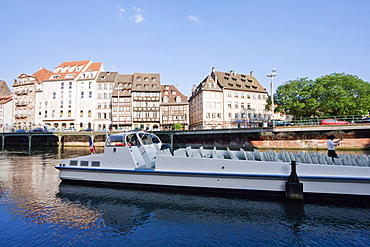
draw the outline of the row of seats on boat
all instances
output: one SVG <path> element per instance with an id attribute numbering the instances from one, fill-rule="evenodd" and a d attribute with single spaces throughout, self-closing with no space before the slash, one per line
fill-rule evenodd
<path id="1" fill-rule="evenodd" d="M 298 151 L 294 153 L 286 151 L 278 152 L 271 150 L 265 152 L 255 149 L 253 151 L 245 151 L 241 147 L 239 151 L 232 151 L 228 148 L 225 150 L 217 150 L 215 146 L 213 149 L 205 149 L 202 147 L 196 149 L 189 147 L 174 150 L 173 156 L 184 157 L 216 158 L 221 159 L 250 160 L 276 162 L 287 162 L 296 161 L 297 163 L 314 164 L 339 165 L 350 166 L 361 166 L 370 167 L 370 157 L 365 154 L 356 155 L 347 153 L 341 154 L 333 160 L 324 153 L 318 152 L 306 152 Z M 157 155 L 163 155 L 172 156 L 170 149 L 166 149 L 157 151 Z"/>

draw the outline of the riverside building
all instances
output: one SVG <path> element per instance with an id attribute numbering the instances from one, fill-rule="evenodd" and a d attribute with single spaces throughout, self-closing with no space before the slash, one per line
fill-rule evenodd
<path id="1" fill-rule="evenodd" d="M 189 98 L 190 129 L 210 129 L 233 128 L 246 128 L 255 126 L 261 124 L 263 120 L 268 120 L 269 116 L 266 106 L 266 100 L 268 96 L 267 90 L 261 86 L 261 85 L 253 75 L 253 71 L 249 74 L 237 74 L 236 71 L 224 72 L 216 71 L 214 66 L 211 72 L 198 86 L 194 85 L 190 99 Z"/>
<path id="2" fill-rule="evenodd" d="M 189 121 L 189 104 L 186 96 L 182 94 L 179 90 L 179 85 L 177 88 L 172 85 L 161 85 L 161 97 L 162 97 L 160 109 L 161 125 L 162 130 L 172 130 L 174 124 L 181 124 L 183 127 L 183 129 L 188 129 Z"/>
<path id="3" fill-rule="evenodd" d="M 96 98 L 96 80 L 99 73 L 104 70 L 102 63 L 94 63 L 89 59 L 84 61 L 64 62 L 53 70 L 43 81 L 41 91 L 37 92 L 37 99 L 35 123 L 44 123 L 50 128 L 54 128 L 62 130 L 69 130 L 92 129 L 94 120 L 95 108 L 94 102 Z"/>

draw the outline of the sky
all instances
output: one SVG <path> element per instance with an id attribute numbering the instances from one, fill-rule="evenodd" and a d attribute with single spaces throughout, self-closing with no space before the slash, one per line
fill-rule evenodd
<path id="1" fill-rule="evenodd" d="M 181 93 L 189 97 L 193 85 L 198 85 L 211 71 L 213 66 L 218 71 L 227 72 L 235 69 L 237 73 L 248 74 L 253 70 L 255 78 L 270 92 L 270 78 L 266 75 L 276 68 L 277 75 L 274 79 L 274 90 L 283 83 L 300 78 L 314 79 L 334 73 L 354 74 L 364 81 L 370 82 L 370 0 L 220 0 L 44 0 L 18 0 L 2 1 L 0 9 L 0 80 L 5 80 L 10 87 L 21 73 L 33 74 L 41 67 L 51 70 L 64 62 L 86 60 L 104 63 L 105 71 L 116 71 L 122 74 L 143 73 L 160 73 L 161 84 L 179 85 Z"/>

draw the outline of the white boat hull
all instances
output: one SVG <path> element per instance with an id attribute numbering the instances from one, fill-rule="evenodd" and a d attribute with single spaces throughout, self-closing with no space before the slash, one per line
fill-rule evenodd
<path id="1" fill-rule="evenodd" d="M 183 149 L 175 150 L 174 154 L 160 150 L 160 141 L 156 140 L 156 145 L 150 143 L 150 139 L 155 135 L 140 133 L 130 133 L 111 137 L 107 141 L 104 154 L 94 154 L 65 160 L 56 168 L 60 170 L 60 176 L 62 180 L 96 183 L 124 184 L 150 187 L 161 186 L 194 189 L 210 189 L 246 191 L 287 192 L 287 183 L 292 171 L 290 162 L 282 161 L 272 152 L 264 154 L 256 152 L 254 154 L 260 161 L 249 159 L 251 154 L 244 151 L 189 149 Z M 300 181 L 294 183 L 303 183 L 303 193 L 366 196 L 370 196 L 370 159 L 363 157 L 357 161 L 358 165 L 346 164 L 347 160 L 342 160 L 346 165 L 325 164 L 297 162 L 296 173 Z M 312 160 L 305 153 L 301 158 L 308 162 Z M 123 144 L 113 144 L 124 140 Z M 130 141 L 137 144 L 130 145 Z"/>

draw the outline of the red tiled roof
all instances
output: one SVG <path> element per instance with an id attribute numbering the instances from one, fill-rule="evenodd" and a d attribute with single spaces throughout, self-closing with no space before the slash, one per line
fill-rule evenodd
<path id="1" fill-rule="evenodd" d="M 36 77 L 38 83 L 42 83 L 42 81 L 46 80 L 51 76 L 52 72 L 42 67 L 32 75 Z"/>

